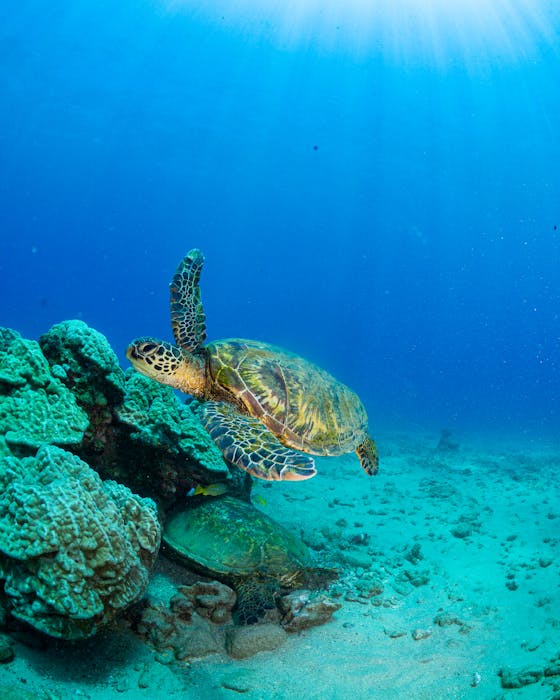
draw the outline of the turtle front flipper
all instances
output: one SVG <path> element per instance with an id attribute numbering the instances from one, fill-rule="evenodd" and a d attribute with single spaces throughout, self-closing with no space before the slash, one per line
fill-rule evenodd
<path id="1" fill-rule="evenodd" d="M 355 449 L 361 465 L 368 475 L 375 475 L 378 470 L 378 464 L 379 460 L 377 448 L 375 443 L 369 436 Z"/>
<path id="2" fill-rule="evenodd" d="M 204 259 L 200 250 L 194 248 L 186 255 L 177 268 L 170 285 L 171 319 L 173 334 L 178 345 L 191 352 L 195 351 L 204 341 L 206 337 L 205 316 L 202 305 L 199 283 Z"/>
<path id="3" fill-rule="evenodd" d="M 202 423 L 226 459 L 258 478 L 265 480 L 301 480 L 313 477 L 316 473 L 313 458 L 283 446 L 256 418 L 240 414 L 233 405 L 221 402 L 209 401 L 201 405 L 199 411 Z"/>

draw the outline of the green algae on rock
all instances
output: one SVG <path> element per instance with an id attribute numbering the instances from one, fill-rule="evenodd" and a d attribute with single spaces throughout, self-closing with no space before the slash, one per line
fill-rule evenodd
<path id="1" fill-rule="evenodd" d="M 216 478 L 226 478 L 229 473 L 221 454 L 195 414 L 187 405 L 180 403 L 171 388 L 157 383 L 141 375 L 130 368 L 126 373 L 125 397 L 123 403 L 117 407 L 115 412 L 119 421 L 131 429 L 130 437 L 143 445 L 165 450 L 173 455 L 188 455 L 191 461 L 200 465 Z"/>
<path id="2" fill-rule="evenodd" d="M 81 406 L 90 406 L 112 404 L 119 404 L 124 399 L 124 374 L 119 365 L 118 358 L 104 335 L 80 320 L 67 320 L 54 325 L 39 340 L 41 350 L 53 369 L 63 370 L 63 381 L 72 391 Z"/>
<path id="3" fill-rule="evenodd" d="M 102 482 L 98 475 L 76 456 L 55 446 L 42 446 L 34 458 L 4 458 L 0 464 L 0 579 L 3 583 L 9 611 L 12 616 L 51 636 L 66 639 L 81 639 L 91 636 L 132 603 L 140 599 L 145 592 L 149 574 L 159 548 L 160 530 L 155 503 L 135 495 L 126 487 L 111 481 Z"/>
<path id="4" fill-rule="evenodd" d="M 43 443 L 69 447 L 105 478 L 115 478 L 144 495 L 157 499 L 160 503 L 171 506 L 196 483 L 210 483 L 228 478 L 229 472 L 218 449 L 189 406 L 181 403 L 170 388 L 151 381 L 130 370 L 125 374 L 119 365 L 117 357 L 104 336 L 81 321 L 74 320 L 58 323 L 40 338 L 40 343 L 24 339 L 13 329 L 0 329 L 0 455 L 32 456 Z M 248 490 L 241 483 L 238 491 Z"/>
<path id="5" fill-rule="evenodd" d="M 38 343 L 24 339 L 16 332 L 10 329 L 0 328 L 0 430 L 8 447 L 21 451 L 33 452 L 43 444 L 54 444 L 63 446 L 76 445 L 81 442 L 89 423 L 87 415 L 78 405 L 73 395 L 58 378 L 53 375 Z"/>

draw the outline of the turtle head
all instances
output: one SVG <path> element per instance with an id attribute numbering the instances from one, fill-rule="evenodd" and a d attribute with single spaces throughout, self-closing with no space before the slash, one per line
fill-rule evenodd
<path id="1" fill-rule="evenodd" d="M 126 355 L 134 368 L 142 374 L 160 383 L 168 385 L 196 397 L 202 397 L 206 383 L 205 376 L 205 364 L 202 358 L 167 342 L 148 337 L 142 337 L 133 341 L 127 348 Z"/>

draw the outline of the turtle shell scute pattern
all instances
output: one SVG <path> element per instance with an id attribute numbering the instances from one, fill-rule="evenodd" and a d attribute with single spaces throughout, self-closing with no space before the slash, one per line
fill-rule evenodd
<path id="1" fill-rule="evenodd" d="M 206 500 L 191 508 L 184 508 L 171 515 L 165 526 L 163 538 L 166 545 L 180 562 L 200 570 L 207 575 L 228 583 L 240 577 L 257 576 L 280 578 L 288 574 L 296 572 L 312 564 L 312 559 L 306 546 L 291 531 L 277 523 L 250 504 L 229 496 Z"/>
<path id="2" fill-rule="evenodd" d="M 241 404 L 249 414 L 257 418 L 286 445 L 312 454 L 327 455 L 339 455 L 353 450 L 367 437 L 367 413 L 356 394 L 324 370 L 301 357 L 275 346 L 255 341 L 231 339 L 212 343 L 207 346 L 209 359 L 210 381 L 215 387 L 216 394 L 222 396 L 224 389 L 230 392 L 235 403 Z"/>

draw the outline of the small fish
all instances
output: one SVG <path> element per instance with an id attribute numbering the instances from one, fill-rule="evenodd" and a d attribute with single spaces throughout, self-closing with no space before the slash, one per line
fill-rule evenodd
<path id="1" fill-rule="evenodd" d="M 217 496 L 222 495 L 228 491 L 228 487 L 225 483 L 221 482 L 211 484 L 207 485 L 202 485 L 200 484 L 195 487 L 191 488 L 187 493 L 187 497 L 203 495 L 204 496 Z"/>
<path id="2" fill-rule="evenodd" d="M 261 506 L 262 507 L 266 506 L 266 500 L 262 495 L 258 494 L 255 494 L 252 499 L 254 503 Z"/>

